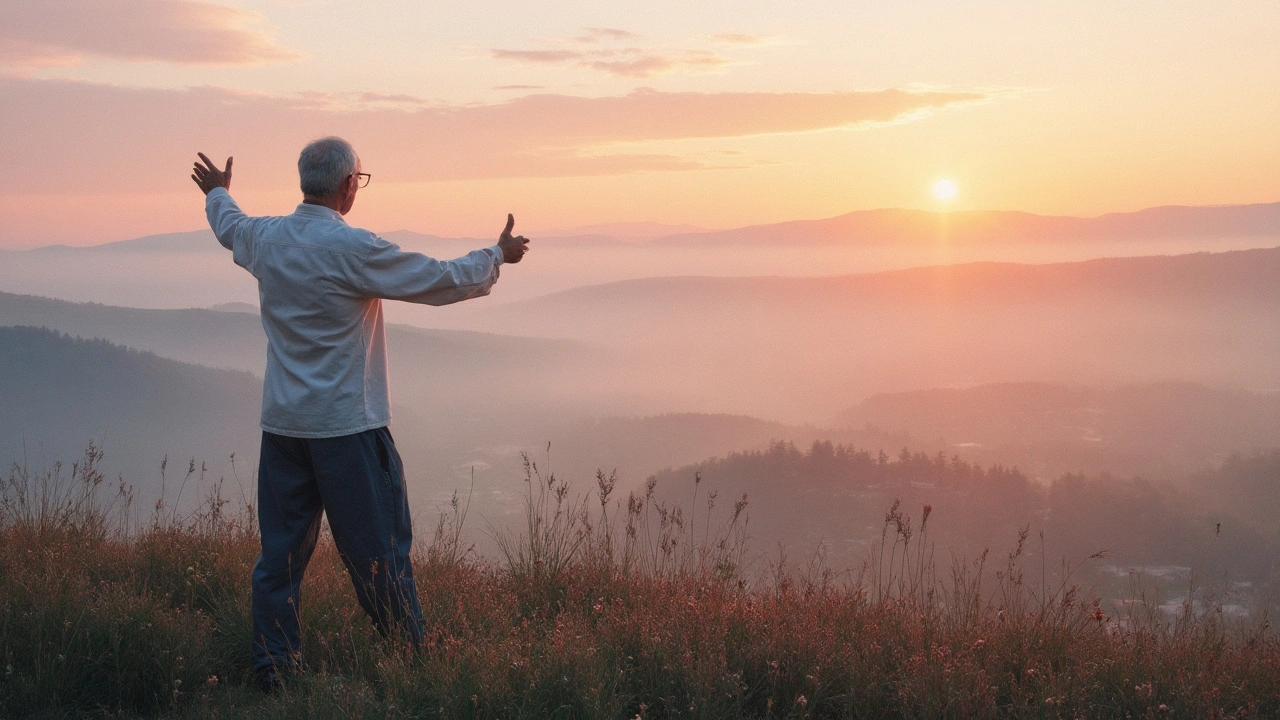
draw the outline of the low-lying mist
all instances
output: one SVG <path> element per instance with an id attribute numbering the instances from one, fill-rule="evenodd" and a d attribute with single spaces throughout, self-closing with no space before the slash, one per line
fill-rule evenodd
<path id="1" fill-rule="evenodd" d="M 921 240 L 854 244 L 778 235 L 773 241 L 751 229 L 629 241 L 595 236 L 547 240 L 519 266 L 506 267 L 492 296 L 443 309 L 387 303 L 394 423 L 419 523 L 429 522 L 457 491 L 471 504 L 473 527 L 501 528 L 520 519 L 526 456 L 585 494 L 599 471 L 616 476 L 618 497 L 637 492 L 700 514 L 713 493 L 722 507 L 747 494 L 754 548 L 854 567 L 883 530 L 892 503 L 915 519 L 930 504 L 936 548 L 970 557 L 988 547 L 1006 547 L 1020 529 L 1045 530 L 1050 555 L 1075 558 L 1108 549 L 1114 557 L 1092 580 L 1114 586 L 1127 567 L 1164 568 L 1175 576 L 1208 563 L 1255 589 L 1270 587 L 1280 483 L 1273 455 L 1280 446 L 1280 249 L 1234 249 L 1280 239 L 1199 234 L 978 242 L 958 232 L 947 246 Z M 36 473 L 80 458 L 90 440 L 103 451 L 102 468 L 133 485 L 138 505 L 196 503 L 221 479 L 225 493 L 252 501 L 264 345 L 253 281 L 202 231 L 93 248 L 4 253 L 0 274 L 0 454 Z M 482 243 L 395 233 L 404 246 L 448 256 Z M 494 549 L 482 531 L 473 539 L 481 549 Z"/>

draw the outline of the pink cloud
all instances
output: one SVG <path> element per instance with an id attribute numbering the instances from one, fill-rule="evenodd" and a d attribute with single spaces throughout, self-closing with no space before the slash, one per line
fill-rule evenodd
<path id="1" fill-rule="evenodd" d="M 555 64 L 573 60 L 580 60 L 585 56 L 580 52 L 562 50 L 511 50 L 495 49 L 490 52 L 495 59 L 508 60 L 538 64 Z"/>
<path id="2" fill-rule="evenodd" d="M 24 70 L 31 70 L 50 67 L 68 67 L 78 64 L 83 59 L 80 55 L 56 48 L 19 39 L 6 39 L 2 36 L 4 31 L 0 29 L 0 68 L 20 68 Z"/>
<path id="3" fill-rule="evenodd" d="M 137 193 L 184 190 L 191 158 L 198 149 L 214 156 L 234 154 L 245 181 L 263 187 L 293 187 L 296 153 L 307 140 L 330 133 L 349 137 L 378 181 L 407 181 L 611 175 L 640 171 L 671 171 L 742 166 L 742 161 L 699 154 L 690 157 L 610 149 L 610 144 L 703 138 L 712 139 L 829 129 L 905 119 L 956 104 L 983 100 L 983 94 L 899 91 L 824 93 L 672 93 L 643 90 L 620 96 L 592 98 L 539 93 L 489 105 L 416 108 L 399 98 L 352 103 L 344 96 L 280 97 L 210 88 L 175 90 L 123 88 L 78 82 L 0 78 L 0 135 L 6 138 L 6 168 L 0 175 L 0 194 L 100 192 Z"/>
<path id="4" fill-rule="evenodd" d="M 643 54 L 629 59 L 617 60 L 592 60 L 582 62 L 584 66 L 619 77 L 638 78 L 646 78 L 680 69 L 694 71 L 713 71 L 733 64 L 729 60 L 709 52 L 689 51 L 681 51 L 667 54 Z"/>
<path id="5" fill-rule="evenodd" d="M 708 50 L 694 49 L 663 49 L 630 45 L 620 47 L 619 43 L 632 42 L 644 39 L 635 33 L 617 28 L 588 27 L 584 35 L 556 43 L 562 47 L 555 49 L 493 49 L 490 54 L 494 59 L 541 65 L 563 65 L 600 72 L 622 78 L 646 78 L 674 72 L 704 73 L 713 72 L 734 64 L 731 60 Z M 768 38 L 736 34 L 712 36 L 705 38 L 721 44 L 756 44 L 765 42 Z M 574 43 L 578 43 L 575 49 L 564 48 Z"/>
<path id="6" fill-rule="evenodd" d="M 253 12 L 200 0 L 0 0 L 0 65 L 21 68 L 73 64 L 91 56 L 131 61 L 156 61 L 183 64 L 214 65 L 250 65 L 296 59 L 300 55 L 277 44 L 260 26 L 262 17 Z"/>
<path id="7" fill-rule="evenodd" d="M 496 49 L 490 52 L 495 59 L 506 60 L 536 64 L 569 64 L 619 77 L 632 78 L 646 78 L 677 71 L 703 72 L 714 71 L 732 64 L 730 60 L 707 51 L 689 50 L 662 51 L 631 47 L 616 49 L 602 49 L 583 52 L 567 50 L 508 50 Z"/>
<path id="8" fill-rule="evenodd" d="M 623 29 L 602 27 L 587 27 L 583 35 L 576 37 L 575 40 L 585 43 L 592 43 L 602 41 L 623 41 L 638 40 L 642 37 L 637 34 Z"/>

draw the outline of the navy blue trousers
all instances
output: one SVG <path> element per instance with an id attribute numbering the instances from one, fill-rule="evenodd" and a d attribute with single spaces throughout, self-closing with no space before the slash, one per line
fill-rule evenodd
<path id="1" fill-rule="evenodd" d="M 258 511 L 262 548 L 253 572 L 254 670 L 260 673 L 291 671 L 299 664 L 301 645 L 299 618 L 301 580 L 317 543 L 322 513 L 327 515 L 334 541 L 353 582 L 359 602 L 383 636 L 399 633 L 415 645 L 422 642 L 424 631 L 422 613 L 409 559 L 412 531 L 401 460 L 388 429 L 380 428 L 346 436 L 320 439 L 294 438 L 263 432 L 258 477 Z"/>

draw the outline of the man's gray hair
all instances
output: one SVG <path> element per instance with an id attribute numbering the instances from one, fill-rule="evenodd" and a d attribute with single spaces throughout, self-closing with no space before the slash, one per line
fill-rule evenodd
<path id="1" fill-rule="evenodd" d="M 298 162 L 301 189 L 304 195 L 315 197 L 328 197 L 338 192 L 343 181 L 357 170 L 357 156 L 352 146 L 346 141 L 337 137 L 331 136 L 314 140 L 302 150 Z"/>

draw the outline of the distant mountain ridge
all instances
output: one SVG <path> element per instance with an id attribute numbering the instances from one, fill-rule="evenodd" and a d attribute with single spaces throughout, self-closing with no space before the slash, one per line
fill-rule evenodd
<path id="1" fill-rule="evenodd" d="M 630 240 L 648 240 L 675 235 L 713 232 L 704 227 L 683 224 L 679 225 L 653 222 L 618 222 L 592 224 L 572 227 L 551 229 L 546 232 L 547 236 L 568 238 L 584 236 L 596 236 Z"/>
<path id="2" fill-rule="evenodd" d="M 1245 298 L 1252 302 L 1280 299 L 1280 247 L 1276 248 L 1165 256 L 1106 258 L 1075 262 L 1036 264 L 980 262 L 811 278 L 678 276 L 643 278 L 575 288 L 516 303 L 483 309 L 479 314 L 491 316 L 509 315 L 513 325 L 527 321 L 512 311 L 522 309 L 548 314 L 581 312 L 615 305 L 618 313 L 656 303 L 664 307 L 676 303 L 688 307 L 704 302 L 722 306 L 743 304 L 765 306 L 782 298 L 804 297 L 817 304 L 833 304 L 864 299 L 914 303 L 994 299 L 1004 301 L 1053 297 L 1059 299 L 1113 291 L 1133 297 L 1196 295 Z"/>
<path id="3" fill-rule="evenodd" d="M 77 303 L 43 297 L 0 292 L 0 327 L 21 325 L 45 327 L 75 336 L 106 339 L 114 343 L 185 362 L 262 374 L 264 365 L 266 339 L 256 307 L 245 304 L 205 309 L 152 309 L 121 307 L 94 303 Z M 416 364 L 439 358 L 444 354 L 455 353 L 463 366 L 473 368 L 519 356 L 525 367 L 542 367 L 572 356 L 585 357 L 596 351 L 579 343 L 523 337 L 506 337 L 465 330 L 437 330 L 390 324 L 387 331 L 391 347 L 405 350 Z"/>
<path id="4" fill-rule="evenodd" d="M 1113 213 L 1091 218 L 1041 215 L 1017 211 L 972 211 L 938 212 L 902 209 L 884 209 L 853 212 L 826 219 L 793 221 L 718 231 L 672 235 L 655 240 L 667 244 L 812 243 L 880 244 L 887 243 L 934 243 L 944 240 L 956 243 L 1011 243 L 1073 240 L 1118 241 L 1160 238 L 1219 237 L 1280 237 L 1280 202 L 1259 204 L 1215 206 L 1164 206 L 1126 213 Z"/>
<path id="5" fill-rule="evenodd" d="M 647 382 L 670 387 L 688 377 L 686 391 L 695 396 L 738 400 L 740 405 L 722 404 L 717 409 L 799 422 L 838 414 L 837 398 L 927 387 L 1047 380 L 1090 385 L 1175 380 L 1266 390 L 1280 388 L 1280 248 L 1212 253 L 1103 259 L 1055 264 L 974 263 L 825 277 L 658 277 L 582 287 L 525 301 L 477 309 L 464 318 L 468 326 L 495 332 L 586 339 L 669 360 L 649 374 Z"/>
<path id="6" fill-rule="evenodd" d="M 74 246 L 62 244 L 52 245 L 20 250 L 7 250 L 0 248 L 0 253 L 14 253 L 40 255 L 49 255 L 75 253 L 168 252 L 190 253 L 195 252 L 226 252 L 217 242 L 210 230 L 202 229 L 198 230 L 157 234 L 87 246 Z"/>
<path id="7" fill-rule="evenodd" d="M 855 211 L 828 218 L 787 221 L 722 230 L 700 230 L 690 226 L 648 222 L 608 223 L 556 229 L 534 239 L 577 243 L 621 241 L 667 245 L 782 244 L 849 244 L 936 243 L 941 239 L 957 243 L 1011 243 L 1061 241 L 1119 241 L 1153 239 L 1276 237 L 1280 242 L 1280 202 L 1236 205 L 1200 206 L 1164 206 L 1091 217 L 1041 215 L 1019 211 L 963 211 L 943 212 L 894 208 Z M 26 250 L 0 252 L 46 253 L 91 250 L 101 252 L 140 251 L 221 252 L 209 229 L 195 231 L 160 234 L 84 247 L 56 245 Z M 487 238 L 441 236 L 402 229 L 379 234 L 410 249 L 480 247 L 492 240 Z"/>

